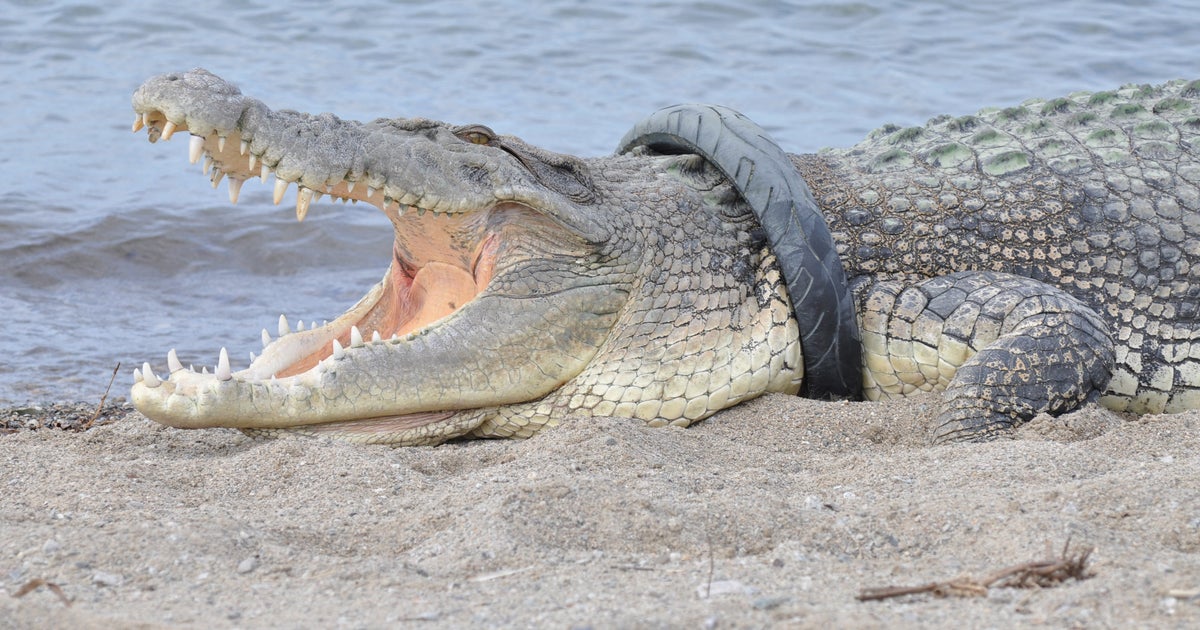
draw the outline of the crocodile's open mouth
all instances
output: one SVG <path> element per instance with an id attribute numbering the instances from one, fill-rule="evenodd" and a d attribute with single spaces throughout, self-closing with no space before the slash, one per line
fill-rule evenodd
<path id="1" fill-rule="evenodd" d="M 382 210 L 396 229 L 392 260 L 384 278 L 343 315 L 322 324 L 291 323 L 281 314 L 276 332 L 262 331 L 263 351 L 244 370 L 232 371 L 227 350 L 221 348 L 215 369 L 185 367 L 173 350 L 167 354 L 168 376 L 160 377 L 147 362 L 134 372 L 134 399 L 154 420 L 181 427 L 212 426 L 263 427 L 254 416 L 266 416 L 272 400 L 306 394 L 324 387 L 336 361 L 353 352 L 379 350 L 413 341 L 466 307 L 489 286 L 507 250 L 519 246 L 522 236 L 547 225 L 545 218 L 521 203 L 500 202 L 472 210 L 421 207 L 419 199 L 390 197 L 369 184 L 344 180 L 317 188 L 296 183 L 296 215 L 302 221 L 313 203 L 325 195 L 344 201 L 366 202 Z M 237 203 L 244 181 L 259 176 L 265 183 L 274 175 L 273 200 L 279 205 L 292 183 L 267 162 L 271 155 L 257 155 L 236 130 L 223 134 L 190 135 L 188 154 L 192 163 L 201 162 L 214 187 L 227 180 L 231 203 Z M 466 399 L 449 407 L 381 415 L 368 410 L 328 415 L 316 411 L 312 417 L 283 417 L 278 428 L 304 427 L 309 431 L 373 434 L 426 428 L 435 424 L 452 424 L 458 411 L 479 406 Z M 188 131 L 185 124 L 172 124 L 161 112 L 144 112 L 135 119 L 134 132 L 146 127 L 152 142 Z M 211 413 L 203 408 L 230 396 L 254 401 L 248 409 Z"/>
<path id="2" fill-rule="evenodd" d="M 284 315 L 280 315 L 276 338 L 266 328 L 262 332 L 263 350 L 244 371 L 232 372 L 226 350 L 222 350 L 212 377 L 224 381 L 236 376 L 249 380 L 283 379 L 309 371 L 325 359 L 340 356 L 346 348 L 398 340 L 421 330 L 460 309 L 482 291 L 492 278 L 505 229 L 514 224 L 513 218 L 531 211 L 517 204 L 503 204 L 475 212 L 446 213 L 400 202 L 369 186 L 344 181 L 321 190 L 296 185 L 296 214 L 299 221 L 305 218 L 311 205 L 325 195 L 344 202 L 367 202 L 385 212 L 397 231 L 392 262 L 384 277 L 360 301 L 335 320 L 318 325 L 314 320 L 306 329 L 302 320 L 294 328 Z M 188 155 L 191 163 L 204 162 L 204 171 L 215 187 L 227 179 L 230 201 L 237 204 L 244 181 L 255 171 L 264 183 L 274 176 L 273 201 L 281 204 L 291 184 L 250 150 L 250 145 L 233 132 L 223 137 L 215 133 L 205 136 L 189 135 Z M 151 140 L 167 139 L 187 129 L 170 123 L 159 113 L 146 113 L 138 116 L 133 130 L 148 127 Z M 134 379 L 159 381 L 147 362 Z M 172 351 L 167 358 L 172 375 L 185 368 Z"/>

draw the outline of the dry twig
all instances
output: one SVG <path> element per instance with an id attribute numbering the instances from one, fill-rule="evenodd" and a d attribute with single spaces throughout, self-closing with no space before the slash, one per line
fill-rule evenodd
<path id="1" fill-rule="evenodd" d="M 11 597 L 20 598 L 42 586 L 45 586 L 55 594 L 65 606 L 70 607 L 72 603 L 59 585 L 40 578 L 36 578 L 29 581 L 14 593 Z"/>
<path id="2" fill-rule="evenodd" d="M 102 412 L 105 402 L 110 391 L 116 376 L 120 368 L 121 364 L 119 361 L 115 366 L 107 388 L 101 399 L 96 411 L 92 418 L 85 423 L 81 429 L 85 431 L 91 428 Z"/>
<path id="3" fill-rule="evenodd" d="M 955 596 L 985 596 L 990 586 L 1025 588 L 1054 586 L 1070 579 L 1085 580 L 1093 575 L 1086 567 L 1087 560 L 1094 549 L 1088 548 L 1074 555 L 1069 554 L 1070 538 L 1063 546 L 1059 559 L 1025 562 L 996 571 L 979 580 L 960 578 L 943 582 L 935 582 L 917 586 L 895 586 L 863 589 L 856 598 L 861 601 L 879 600 L 913 594 L 930 593 L 940 597 Z"/>

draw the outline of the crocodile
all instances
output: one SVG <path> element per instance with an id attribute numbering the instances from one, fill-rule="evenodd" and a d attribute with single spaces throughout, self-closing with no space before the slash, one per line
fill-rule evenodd
<path id="1" fill-rule="evenodd" d="M 1200 81 L 1122 87 L 931 119 L 924 126 L 883 126 L 856 146 L 782 158 L 810 192 L 820 224 L 805 228 L 817 242 L 826 230 L 836 258 L 830 285 L 846 302 L 809 303 L 803 316 L 796 284 L 783 273 L 798 255 L 774 242 L 735 167 L 674 141 L 653 141 L 655 124 L 626 139 L 614 156 L 583 158 L 554 153 L 477 124 L 455 125 L 417 117 L 355 121 L 270 108 L 214 74 L 198 69 L 151 78 L 134 93 L 135 132 L 146 128 L 151 142 L 189 131 L 188 155 L 237 202 L 244 180 L 272 178 L 275 204 L 294 187 L 298 220 L 323 196 L 371 204 L 384 213 L 395 232 L 393 255 L 383 279 L 345 313 L 322 325 L 296 328 L 280 315 L 277 335 L 262 331 L 263 351 L 246 368 L 234 371 L 223 348 L 213 371 L 186 369 L 172 349 L 162 376 L 148 362 L 135 371 L 131 399 L 144 416 L 175 428 L 234 427 L 253 435 L 301 434 L 397 445 L 434 444 L 458 437 L 526 437 L 571 417 L 614 416 L 683 427 L 766 392 L 884 399 L 936 391 L 943 397 L 930 436 L 935 441 L 993 439 L 1040 413 L 1061 414 L 1091 402 L 1140 415 L 1200 409 Z M 822 390 L 831 372 L 813 357 L 828 357 L 830 339 L 805 335 L 848 314 L 854 328 L 832 371 L 856 375 L 849 392 Z"/>

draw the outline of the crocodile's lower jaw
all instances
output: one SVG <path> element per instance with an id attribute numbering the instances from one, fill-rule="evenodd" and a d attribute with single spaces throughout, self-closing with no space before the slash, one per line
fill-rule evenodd
<path id="1" fill-rule="evenodd" d="M 325 381 L 336 376 L 337 363 L 349 352 L 381 351 L 410 341 L 475 298 L 490 277 L 487 271 L 474 276 L 460 267 L 435 261 L 416 269 L 397 258 L 384 276 L 359 302 L 333 321 L 305 328 L 302 320 L 293 331 L 286 317 L 280 314 L 276 339 L 262 330 L 263 351 L 244 370 L 232 371 L 226 350 L 222 347 L 215 370 L 185 368 L 173 349 L 167 356 L 169 376 L 157 377 L 148 362 L 135 372 L 132 401 L 143 414 L 161 423 L 181 428 L 225 426 L 271 431 L 267 418 L 280 417 L 277 430 L 304 426 L 307 433 L 335 433 L 344 438 L 374 441 L 386 435 L 391 442 L 403 435 L 440 435 L 450 429 L 470 430 L 478 421 L 464 428 L 455 411 L 435 411 L 309 424 L 321 403 L 313 397 Z M 219 410 L 224 401 L 242 401 L 235 407 Z M 318 412 L 315 417 L 322 420 L 337 417 Z M 492 269 L 491 260 L 476 269 Z M 280 410 L 289 410 L 285 417 L 277 416 Z M 255 401 L 248 410 L 245 400 Z"/>

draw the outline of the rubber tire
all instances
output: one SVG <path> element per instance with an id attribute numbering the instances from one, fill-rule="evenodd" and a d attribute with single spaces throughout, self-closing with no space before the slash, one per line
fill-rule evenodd
<path id="1" fill-rule="evenodd" d="M 682 104 L 661 109 L 636 124 L 622 139 L 616 152 L 623 155 L 640 146 L 661 154 L 693 153 L 706 158 L 727 176 L 755 212 L 780 266 L 799 327 L 805 366 L 805 381 L 801 396 L 824 399 L 859 399 L 861 395 L 861 338 L 846 276 L 827 225 L 806 182 L 786 155 L 762 128 L 731 108 L 701 104 Z"/>

